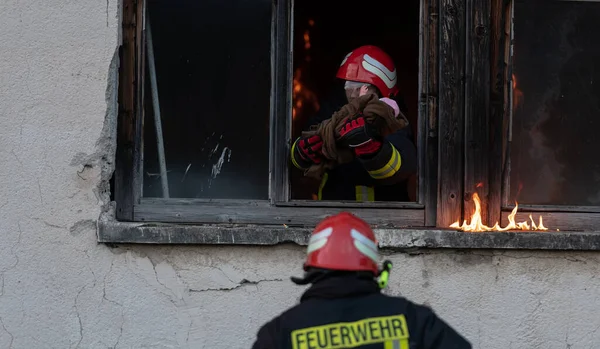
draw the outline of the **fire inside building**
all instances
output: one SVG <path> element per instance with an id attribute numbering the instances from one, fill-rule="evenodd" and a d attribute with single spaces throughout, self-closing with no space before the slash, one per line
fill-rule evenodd
<path id="1" fill-rule="evenodd" d="M 392 8 L 388 11 L 381 11 L 389 5 L 387 1 L 374 1 L 365 6 L 363 1 L 355 0 L 344 2 L 343 6 L 320 6 L 318 0 L 302 1 L 296 5 L 294 13 L 294 74 L 292 139 L 299 137 L 309 121 L 319 109 L 321 102 L 345 101 L 344 82 L 335 76 L 344 57 L 354 49 L 364 45 L 374 45 L 381 48 L 393 58 L 397 72 L 400 98 L 404 103 L 403 110 L 412 129 L 413 140 L 416 144 L 418 109 L 419 28 L 419 0 L 404 1 L 401 9 Z M 291 181 L 292 199 L 315 199 L 319 182 L 305 176 L 299 171 L 291 171 Z M 415 199 L 416 194 L 415 181 L 413 177 L 410 196 Z M 356 10 L 360 8 L 361 18 L 356 18 Z"/>

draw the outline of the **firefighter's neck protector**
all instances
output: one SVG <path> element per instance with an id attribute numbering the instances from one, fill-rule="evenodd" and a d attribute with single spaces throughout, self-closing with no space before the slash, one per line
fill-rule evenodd
<path id="1" fill-rule="evenodd" d="M 376 279 L 374 274 L 368 271 L 362 271 L 354 272 L 330 270 L 311 268 L 307 270 L 302 278 L 292 276 L 291 279 L 295 284 L 303 286 L 304 285 L 317 283 L 322 280 L 326 279 L 350 274 L 354 274 L 360 279 L 368 279 L 376 281 L 380 289 L 384 289 L 387 286 L 392 265 L 390 261 L 386 260 L 383 264 L 382 268 L 379 272 Z"/>

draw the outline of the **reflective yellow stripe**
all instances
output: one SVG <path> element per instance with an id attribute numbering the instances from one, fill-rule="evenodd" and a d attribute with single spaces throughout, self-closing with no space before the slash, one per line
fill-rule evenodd
<path id="1" fill-rule="evenodd" d="M 401 315 L 387 316 L 365 319 L 353 322 L 348 322 L 336 323 L 293 330 L 291 334 L 292 349 L 342 349 L 357 348 L 372 345 L 382 345 L 386 349 L 408 349 L 409 334 L 405 316 Z"/>
<path id="2" fill-rule="evenodd" d="M 363 202 L 363 188 L 366 188 L 363 186 L 356 186 L 355 189 L 355 197 L 357 202 Z"/>
<path id="3" fill-rule="evenodd" d="M 395 339 L 397 340 L 389 341 L 383 343 L 383 349 L 411 349 L 408 345 L 408 339 Z"/>
<path id="4" fill-rule="evenodd" d="M 293 165 L 299 169 L 304 169 L 300 166 L 299 166 L 295 159 L 294 154 L 295 149 L 297 141 L 295 141 L 292 146 L 291 151 L 291 158 Z"/>
<path id="5" fill-rule="evenodd" d="M 317 200 L 322 200 L 322 191 L 324 187 L 325 186 L 328 179 L 328 173 L 325 173 L 323 177 L 319 187 L 318 192 Z"/>
<path id="6" fill-rule="evenodd" d="M 356 186 L 355 189 L 355 193 L 356 201 L 359 202 L 374 202 L 375 200 L 374 193 L 374 189 L 373 187 L 361 186 Z"/>
<path id="7" fill-rule="evenodd" d="M 388 163 L 381 168 L 376 170 L 368 171 L 370 176 L 375 179 L 383 179 L 388 178 L 392 176 L 400 169 L 401 165 L 401 157 L 399 152 L 390 144 L 392 148 L 392 155 Z"/>
<path id="8" fill-rule="evenodd" d="M 384 349 L 409 349 L 409 343 L 407 339 L 398 339 L 400 340 L 386 341 L 384 344 Z"/>

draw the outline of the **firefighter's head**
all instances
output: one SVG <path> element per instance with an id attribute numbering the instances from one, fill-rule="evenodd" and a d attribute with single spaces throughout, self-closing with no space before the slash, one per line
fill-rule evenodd
<path id="1" fill-rule="evenodd" d="M 375 234 L 368 224 L 363 220 L 350 213 L 344 212 L 339 214 L 328 217 L 318 224 L 310 237 L 307 249 L 307 258 L 304 264 L 305 275 L 303 279 L 292 278 L 293 281 L 299 284 L 305 284 L 313 282 L 326 275 L 355 273 L 368 278 L 373 279 L 380 274 L 378 268 L 378 248 Z"/>
<path id="2" fill-rule="evenodd" d="M 397 81 L 397 74 L 395 66 L 390 56 L 377 46 L 366 45 L 358 48 L 347 54 L 343 60 L 337 73 L 337 77 L 346 81 L 345 87 L 348 100 L 358 97 L 360 87 L 365 85 L 369 88 L 370 92 L 376 93 L 380 97 L 392 97 L 398 92 Z"/>

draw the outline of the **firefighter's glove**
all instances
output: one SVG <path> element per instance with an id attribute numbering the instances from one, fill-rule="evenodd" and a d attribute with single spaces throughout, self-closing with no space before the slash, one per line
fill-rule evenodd
<path id="1" fill-rule="evenodd" d="M 375 126 L 367 122 L 362 114 L 357 114 L 355 118 L 349 119 L 345 125 L 341 128 L 339 142 L 353 150 L 356 156 L 362 158 L 368 158 L 372 157 L 378 153 L 382 146 L 382 140 Z"/>
<path id="2" fill-rule="evenodd" d="M 323 156 L 321 151 L 323 144 L 322 138 L 318 135 L 314 135 L 314 136 L 298 138 L 294 144 L 292 153 L 294 165 L 297 167 L 305 169 L 311 166 L 316 164 L 320 164 L 323 160 Z"/>

